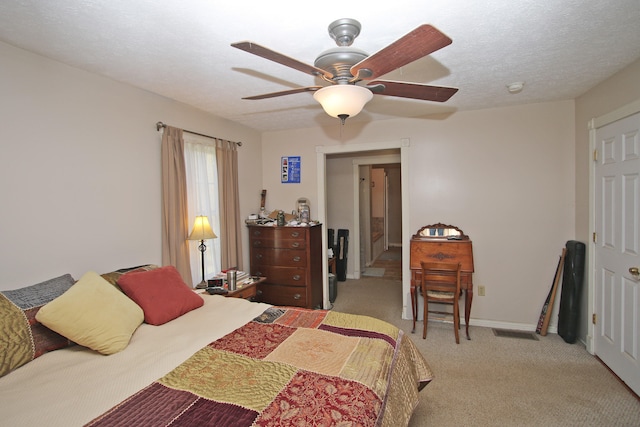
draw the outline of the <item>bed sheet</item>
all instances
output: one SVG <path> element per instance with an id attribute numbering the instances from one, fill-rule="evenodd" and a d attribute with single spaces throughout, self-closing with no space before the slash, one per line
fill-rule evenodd
<path id="1" fill-rule="evenodd" d="M 260 303 L 251 303 L 245 300 L 203 294 L 205 305 L 161 326 L 154 326 L 144 323 L 135 332 L 128 347 L 119 353 L 106 356 L 80 346 L 74 346 L 48 353 L 0 378 L 0 424 L 10 426 L 81 426 L 164 375 L 209 343 L 237 329 L 271 306 Z"/>

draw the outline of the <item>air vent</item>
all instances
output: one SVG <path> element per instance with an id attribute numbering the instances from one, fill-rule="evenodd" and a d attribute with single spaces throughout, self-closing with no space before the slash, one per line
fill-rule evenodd
<path id="1" fill-rule="evenodd" d="M 498 337 L 515 338 L 520 339 L 535 340 L 539 340 L 536 334 L 532 332 L 520 331 L 511 330 L 497 329 L 493 329 L 494 335 Z"/>

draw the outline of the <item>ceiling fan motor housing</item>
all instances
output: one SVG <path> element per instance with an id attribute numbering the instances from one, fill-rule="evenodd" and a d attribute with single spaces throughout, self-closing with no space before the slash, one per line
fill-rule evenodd
<path id="1" fill-rule="evenodd" d="M 333 81 L 337 83 L 350 80 L 353 76 L 351 74 L 350 69 L 354 64 L 358 63 L 369 56 L 365 51 L 356 48 L 344 46 L 345 47 L 337 47 L 326 50 L 317 57 L 314 63 L 315 67 L 328 71 L 335 76 Z"/>
<path id="2" fill-rule="evenodd" d="M 361 25 L 359 21 L 349 18 L 344 18 L 332 22 L 328 27 L 328 31 L 332 39 L 334 39 L 338 47 L 329 49 L 322 52 L 315 60 L 314 66 L 331 73 L 335 76 L 330 82 L 341 84 L 345 84 L 350 83 L 353 77 L 350 71 L 351 67 L 369 56 L 369 54 L 357 48 L 350 47 L 355 39 L 359 34 L 361 29 Z"/>

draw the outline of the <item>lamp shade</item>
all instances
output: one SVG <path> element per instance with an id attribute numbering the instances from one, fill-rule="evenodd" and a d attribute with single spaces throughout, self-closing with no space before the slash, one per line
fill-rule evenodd
<path id="1" fill-rule="evenodd" d="M 313 95 L 314 99 L 320 103 L 327 114 L 333 117 L 340 118 L 352 117 L 358 114 L 363 108 L 366 103 L 371 100 L 373 94 L 370 90 L 363 87 L 351 84 L 339 84 L 337 85 L 324 87 L 316 91 Z"/>
<path id="2" fill-rule="evenodd" d="M 195 220 L 193 228 L 191 233 L 188 238 L 188 240 L 205 240 L 210 239 L 217 238 L 210 225 L 207 216 L 197 216 Z"/>

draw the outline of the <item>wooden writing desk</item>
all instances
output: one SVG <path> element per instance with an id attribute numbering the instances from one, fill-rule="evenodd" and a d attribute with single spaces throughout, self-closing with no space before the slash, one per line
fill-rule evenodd
<path id="1" fill-rule="evenodd" d="M 474 271 L 472 243 L 468 236 L 457 227 L 439 223 L 422 227 L 412 238 L 410 244 L 411 295 L 413 320 L 417 320 L 418 304 L 418 290 L 421 285 L 421 262 L 446 262 L 461 263 L 461 287 L 464 291 L 465 297 L 465 322 L 467 339 L 470 339 L 469 330 L 469 322 L 473 296 L 473 288 L 472 275 Z"/>

